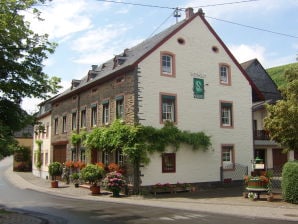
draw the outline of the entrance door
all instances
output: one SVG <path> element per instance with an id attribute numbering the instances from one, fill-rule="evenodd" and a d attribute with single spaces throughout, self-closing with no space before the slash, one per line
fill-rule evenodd
<path id="1" fill-rule="evenodd" d="M 91 163 L 94 164 L 98 162 L 98 150 L 94 149 L 92 150 L 91 151 Z"/>
<path id="2" fill-rule="evenodd" d="M 55 145 L 53 148 L 53 162 L 57 162 L 64 163 L 66 160 L 66 145 Z"/>
<path id="3" fill-rule="evenodd" d="M 282 149 L 274 149 L 272 150 L 273 152 L 273 167 L 275 170 L 279 169 L 281 170 L 283 166 L 287 161 L 287 153 L 282 153 Z"/>

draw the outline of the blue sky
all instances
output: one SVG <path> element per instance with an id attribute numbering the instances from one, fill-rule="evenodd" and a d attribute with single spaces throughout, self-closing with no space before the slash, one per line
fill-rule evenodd
<path id="1" fill-rule="evenodd" d="M 32 14 L 27 15 L 33 30 L 39 33 L 48 33 L 50 40 L 58 43 L 57 51 L 44 62 L 44 71 L 51 76 L 61 77 L 64 89 L 69 88 L 72 79 L 79 79 L 86 75 L 92 64 L 100 64 L 120 53 L 126 48 L 132 47 L 140 42 L 174 24 L 176 20 L 173 16 L 173 8 L 180 8 L 193 7 L 196 13 L 200 6 L 205 14 L 207 20 L 231 51 L 240 63 L 255 58 L 259 60 L 265 68 L 296 62 L 298 51 L 298 0 L 250 0 L 245 1 L 237 0 L 114 0 L 121 3 L 115 3 L 106 1 L 90 0 L 55 0 L 40 8 L 44 22 L 38 22 L 31 18 Z M 25 99 L 22 105 L 28 112 L 32 113 L 37 111 L 36 105 L 42 100 L 36 99 Z M 160 7 L 148 7 L 126 4 L 122 3 L 133 3 Z M 184 10 L 182 10 L 180 20 L 185 18 Z M 235 24 L 235 23 L 257 28 L 253 29 Z M 288 35 L 279 35 L 274 33 L 280 33 Z M 260 31 L 267 30 L 272 32 Z"/>

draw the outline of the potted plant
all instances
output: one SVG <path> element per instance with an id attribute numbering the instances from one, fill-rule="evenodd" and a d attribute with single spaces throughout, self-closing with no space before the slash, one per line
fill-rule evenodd
<path id="1" fill-rule="evenodd" d="M 49 169 L 49 173 L 52 178 L 52 180 L 51 184 L 52 188 L 58 188 L 58 184 L 57 177 L 62 175 L 63 171 L 63 167 L 61 163 L 59 162 L 53 162 L 51 163 L 50 163 L 48 167 Z"/>
<path id="2" fill-rule="evenodd" d="M 76 172 L 72 174 L 71 177 L 72 181 L 77 189 L 78 186 L 79 188 L 80 177 L 79 173 L 76 173 Z"/>
<path id="3" fill-rule="evenodd" d="M 86 167 L 81 170 L 81 175 L 82 179 L 86 182 L 89 182 L 90 186 L 90 190 L 92 191 L 92 194 L 99 194 L 100 192 L 100 187 L 98 184 L 101 180 L 103 176 L 104 172 L 104 170 L 102 167 L 92 164 L 88 164 Z"/>
<path id="4" fill-rule="evenodd" d="M 112 191 L 113 193 L 113 197 L 119 197 L 120 195 L 121 188 L 125 187 L 126 186 L 126 182 L 124 176 L 120 173 L 116 171 L 114 171 L 109 173 L 108 173 L 103 181 L 103 183 L 106 189 Z"/>

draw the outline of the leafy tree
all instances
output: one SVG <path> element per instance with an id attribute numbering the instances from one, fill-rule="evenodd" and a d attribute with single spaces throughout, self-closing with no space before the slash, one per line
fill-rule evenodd
<path id="1" fill-rule="evenodd" d="M 0 0 L 0 132 L 0 154 L 6 147 L 12 143 L 12 136 L 13 132 L 22 129 L 29 121 L 29 117 L 27 113 L 21 109 L 20 104 L 24 97 L 33 97 L 45 99 L 52 94 L 56 94 L 59 88 L 60 79 L 56 77 L 50 77 L 43 72 L 43 61 L 48 57 L 47 55 L 54 52 L 56 44 L 49 42 L 47 34 L 41 35 L 34 33 L 30 28 L 30 23 L 25 20 L 24 12 L 29 11 L 35 14 L 38 20 L 40 18 L 40 13 L 35 7 L 39 4 L 44 4 L 47 0 Z"/>
<path id="2" fill-rule="evenodd" d="M 285 71 L 284 76 L 287 81 L 287 85 L 281 89 L 283 99 L 278 101 L 275 105 L 267 105 L 268 114 L 264 121 L 265 123 L 265 129 L 269 131 L 270 136 L 272 140 L 274 140 L 284 146 L 288 150 L 298 150 L 298 124 L 297 120 L 298 114 L 298 67 L 291 67 Z"/>

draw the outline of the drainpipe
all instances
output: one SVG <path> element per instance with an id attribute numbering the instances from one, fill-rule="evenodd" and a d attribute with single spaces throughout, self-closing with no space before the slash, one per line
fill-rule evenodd
<path id="1" fill-rule="evenodd" d="M 77 97 L 77 128 L 76 133 L 79 134 L 80 130 L 79 132 L 80 125 L 79 127 L 80 115 L 80 95 L 78 92 Z M 79 145 L 77 142 L 76 147 L 76 157 L 77 155 L 76 161 L 79 161 Z"/>

